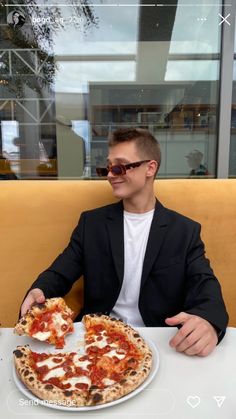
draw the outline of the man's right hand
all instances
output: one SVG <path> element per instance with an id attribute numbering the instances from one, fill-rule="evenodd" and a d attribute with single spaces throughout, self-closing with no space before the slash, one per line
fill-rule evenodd
<path id="1" fill-rule="evenodd" d="M 45 301 L 45 297 L 43 292 L 41 289 L 37 288 L 35 288 L 30 291 L 26 297 L 21 307 L 21 316 L 24 316 L 34 303 L 42 303 Z"/>

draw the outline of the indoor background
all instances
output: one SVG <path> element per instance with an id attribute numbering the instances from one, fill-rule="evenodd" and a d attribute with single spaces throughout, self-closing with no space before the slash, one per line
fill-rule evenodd
<path id="1" fill-rule="evenodd" d="M 95 168 L 106 164 L 108 135 L 117 128 L 131 126 L 148 128 L 160 142 L 162 153 L 162 162 L 159 178 L 221 178 L 236 177 L 236 64 L 235 5 L 221 4 L 212 0 L 199 0 L 195 6 L 186 0 L 158 2 L 141 0 L 117 1 L 96 0 L 76 2 L 69 0 L 49 2 L 42 0 L 8 2 L 3 0 L 0 5 L 0 122 L 0 179 L 83 179 L 97 178 Z"/>

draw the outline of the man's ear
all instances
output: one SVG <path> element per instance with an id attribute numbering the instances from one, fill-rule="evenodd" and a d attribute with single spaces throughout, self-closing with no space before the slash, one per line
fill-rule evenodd
<path id="1" fill-rule="evenodd" d="M 153 160 L 150 160 L 152 161 L 148 162 L 148 168 L 146 173 L 147 175 L 147 177 L 151 177 L 154 176 L 157 171 L 158 167 L 158 165 L 157 161 Z"/>

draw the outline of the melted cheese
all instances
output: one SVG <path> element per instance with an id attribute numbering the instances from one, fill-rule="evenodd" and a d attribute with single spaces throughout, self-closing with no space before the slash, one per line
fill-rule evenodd
<path id="1" fill-rule="evenodd" d="M 104 354 L 106 356 L 111 357 L 115 356 L 119 359 L 121 359 L 125 358 L 125 354 L 117 354 L 116 350 L 113 350 L 109 352 Z"/>
<path id="2" fill-rule="evenodd" d="M 71 385 L 70 390 L 77 390 L 79 389 L 74 386 L 77 384 L 88 384 L 89 388 L 91 385 L 91 380 L 86 376 L 82 376 L 78 377 L 72 377 L 66 380 L 63 380 L 63 384 L 67 384 L 69 383 Z"/>
<path id="3" fill-rule="evenodd" d="M 102 382 L 105 386 L 109 386 L 115 384 L 116 382 L 115 381 L 108 378 L 104 378 L 102 381 Z"/>
<path id="4" fill-rule="evenodd" d="M 52 316 L 53 322 L 57 331 L 57 334 L 59 337 L 65 334 L 65 331 L 62 331 L 61 328 L 64 324 L 65 325 L 67 326 L 67 322 L 62 317 L 62 315 L 63 314 L 55 312 L 57 313 L 53 313 Z"/>
<path id="5" fill-rule="evenodd" d="M 65 372 L 63 368 L 60 367 L 58 368 L 53 369 L 46 374 L 44 378 L 44 382 L 45 381 L 49 379 L 55 377 L 63 377 L 65 374 Z"/>
<path id="6" fill-rule="evenodd" d="M 46 340 L 50 337 L 51 333 L 50 331 L 46 332 L 38 332 L 32 335 L 32 337 L 33 337 L 41 341 L 45 341 Z"/>
<path id="7" fill-rule="evenodd" d="M 96 341 L 90 344 L 86 345 L 88 349 L 91 346 L 95 346 L 101 349 L 108 345 L 106 338 L 98 341 Z"/>
<path id="8" fill-rule="evenodd" d="M 88 369 L 88 365 L 92 363 L 88 360 L 81 361 L 79 358 L 81 358 L 76 354 L 73 358 L 73 362 L 76 367 L 79 367 L 86 370 Z"/>
<path id="9" fill-rule="evenodd" d="M 42 361 L 36 363 L 38 364 L 36 364 L 38 367 L 47 366 L 49 369 L 54 368 L 54 367 L 59 365 L 60 363 L 56 363 L 51 359 L 53 358 L 49 358 Z M 64 360 L 62 357 L 61 361 L 61 364 Z M 58 359 L 58 357 L 54 356 L 54 357 Z"/>
<path id="10" fill-rule="evenodd" d="M 87 345 L 86 346 L 88 349 L 91 346 L 95 346 L 101 349 L 108 345 L 111 347 L 116 348 L 117 348 L 117 345 L 115 343 L 111 343 L 111 344 L 107 342 L 107 340 L 108 336 L 106 334 L 106 336 L 102 334 L 102 338 L 101 340 L 97 340 L 94 342 Z M 97 338 L 98 339 L 99 335 Z"/>

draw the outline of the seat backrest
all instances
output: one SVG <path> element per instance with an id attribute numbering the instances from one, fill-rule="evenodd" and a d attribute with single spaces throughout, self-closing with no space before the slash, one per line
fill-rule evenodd
<path id="1" fill-rule="evenodd" d="M 76 225 L 82 211 L 115 202 L 110 186 L 107 181 L 98 180 L 94 181 L 67 181 L 59 180 L 45 181 L 2 181 L 0 185 L 0 206 L 1 210 L 0 225 L 1 238 L 0 243 L 1 272 L 0 281 L 1 289 L 0 322 L 3 327 L 12 327 L 17 320 L 20 305 L 27 290 L 42 270 L 46 269 L 67 244 L 73 229 Z M 162 204 L 202 223 L 202 237 L 206 245 L 206 251 L 216 275 L 221 283 L 225 300 L 230 317 L 230 325 L 236 326 L 236 285 L 235 281 L 236 265 L 236 180 L 227 180 L 187 179 L 183 180 L 156 180 L 154 184 L 156 195 Z M 77 282 L 66 298 L 71 307 L 78 312 L 82 303 L 82 286 Z"/>

